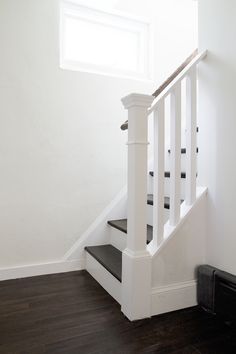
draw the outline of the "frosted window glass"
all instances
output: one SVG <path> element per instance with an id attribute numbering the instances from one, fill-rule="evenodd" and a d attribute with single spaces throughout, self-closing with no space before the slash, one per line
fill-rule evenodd
<path id="1" fill-rule="evenodd" d="M 137 71 L 138 69 L 139 41 L 137 33 L 97 23 L 90 22 L 79 19 L 67 18 L 65 25 L 65 59 L 99 65 L 109 66 L 113 68 L 125 69 Z"/>
<path id="2" fill-rule="evenodd" d="M 121 76 L 134 78 L 151 79 L 150 56 L 150 24 L 146 22 L 119 14 L 109 13 L 89 8 L 76 4 L 63 0 L 61 10 L 61 68 Z"/>

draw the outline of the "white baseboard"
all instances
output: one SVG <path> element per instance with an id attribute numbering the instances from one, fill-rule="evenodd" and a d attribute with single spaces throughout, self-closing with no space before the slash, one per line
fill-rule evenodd
<path id="1" fill-rule="evenodd" d="M 60 273 L 81 270 L 85 268 L 85 259 L 79 259 L 81 260 L 65 261 L 61 261 L 46 263 L 26 265 L 9 268 L 0 268 L 0 281 L 14 279 L 29 277 L 42 275 Z"/>
<path id="2" fill-rule="evenodd" d="M 152 316 L 160 314 L 178 310 L 197 305 L 196 286 L 197 283 L 195 279 L 191 281 L 177 283 L 166 286 L 153 288 L 151 298 L 151 312 Z"/>

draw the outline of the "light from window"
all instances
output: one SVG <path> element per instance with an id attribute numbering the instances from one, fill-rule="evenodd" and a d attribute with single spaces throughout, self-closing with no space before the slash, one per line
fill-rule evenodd
<path id="1" fill-rule="evenodd" d="M 109 13 L 72 3 L 67 1 L 63 1 L 61 9 L 61 68 L 106 74 L 143 79 L 152 79 L 152 72 L 150 62 L 150 24 L 146 22 L 124 16 L 120 14 Z"/>

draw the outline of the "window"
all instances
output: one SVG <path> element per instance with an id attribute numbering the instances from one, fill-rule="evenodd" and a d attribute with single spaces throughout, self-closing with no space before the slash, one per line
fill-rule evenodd
<path id="1" fill-rule="evenodd" d="M 67 1 L 63 1 L 61 8 L 61 67 L 67 69 L 112 75 L 148 80 L 152 79 L 151 56 L 150 23 L 121 14 L 110 13 L 95 9 L 90 8 Z"/>

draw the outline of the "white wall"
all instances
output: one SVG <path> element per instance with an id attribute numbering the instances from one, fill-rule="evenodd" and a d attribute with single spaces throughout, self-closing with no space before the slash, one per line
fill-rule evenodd
<path id="1" fill-rule="evenodd" d="M 200 115 L 199 123 L 200 129 L 199 137 L 200 153 L 199 177 L 202 184 L 208 186 L 209 190 L 208 203 L 208 225 L 207 262 L 222 269 L 236 274 L 236 230 L 235 226 L 236 174 L 235 156 L 236 146 L 235 134 L 236 130 L 236 93 L 235 89 L 236 69 L 236 49 L 235 45 L 236 31 L 235 21 L 236 15 L 236 0 L 199 0 L 199 34 L 200 48 L 209 50 L 207 59 L 200 67 L 199 73 L 200 77 L 199 97 L 200 101 L 199 111 Z"/>
<path id="2" fill-rule="evenodd" d="M 119 125 L 125 120 L 125 113 L 120 102 L 120 98 L 130 92 L 152 93 L 165 77 L 192 52 L 196 45 L 196 3 L 190 0 L 162 0 L 140 0 L 100 1 L 106 6 L 129 13 L 152 18 L 155 23 L 155 82 L 147 83 L 92 74 L 61 70 L 59 66 L 59 0 L 0 0 L 0 166 L 1 170 L 0 199 L 0 267 L 12 267 L 18 265 L 53 261 L 61 258 L 123 186 L 126 181 L 126 134 L 120 132 Z M 86 4 L 99 2 L 89 0 Z"/>

